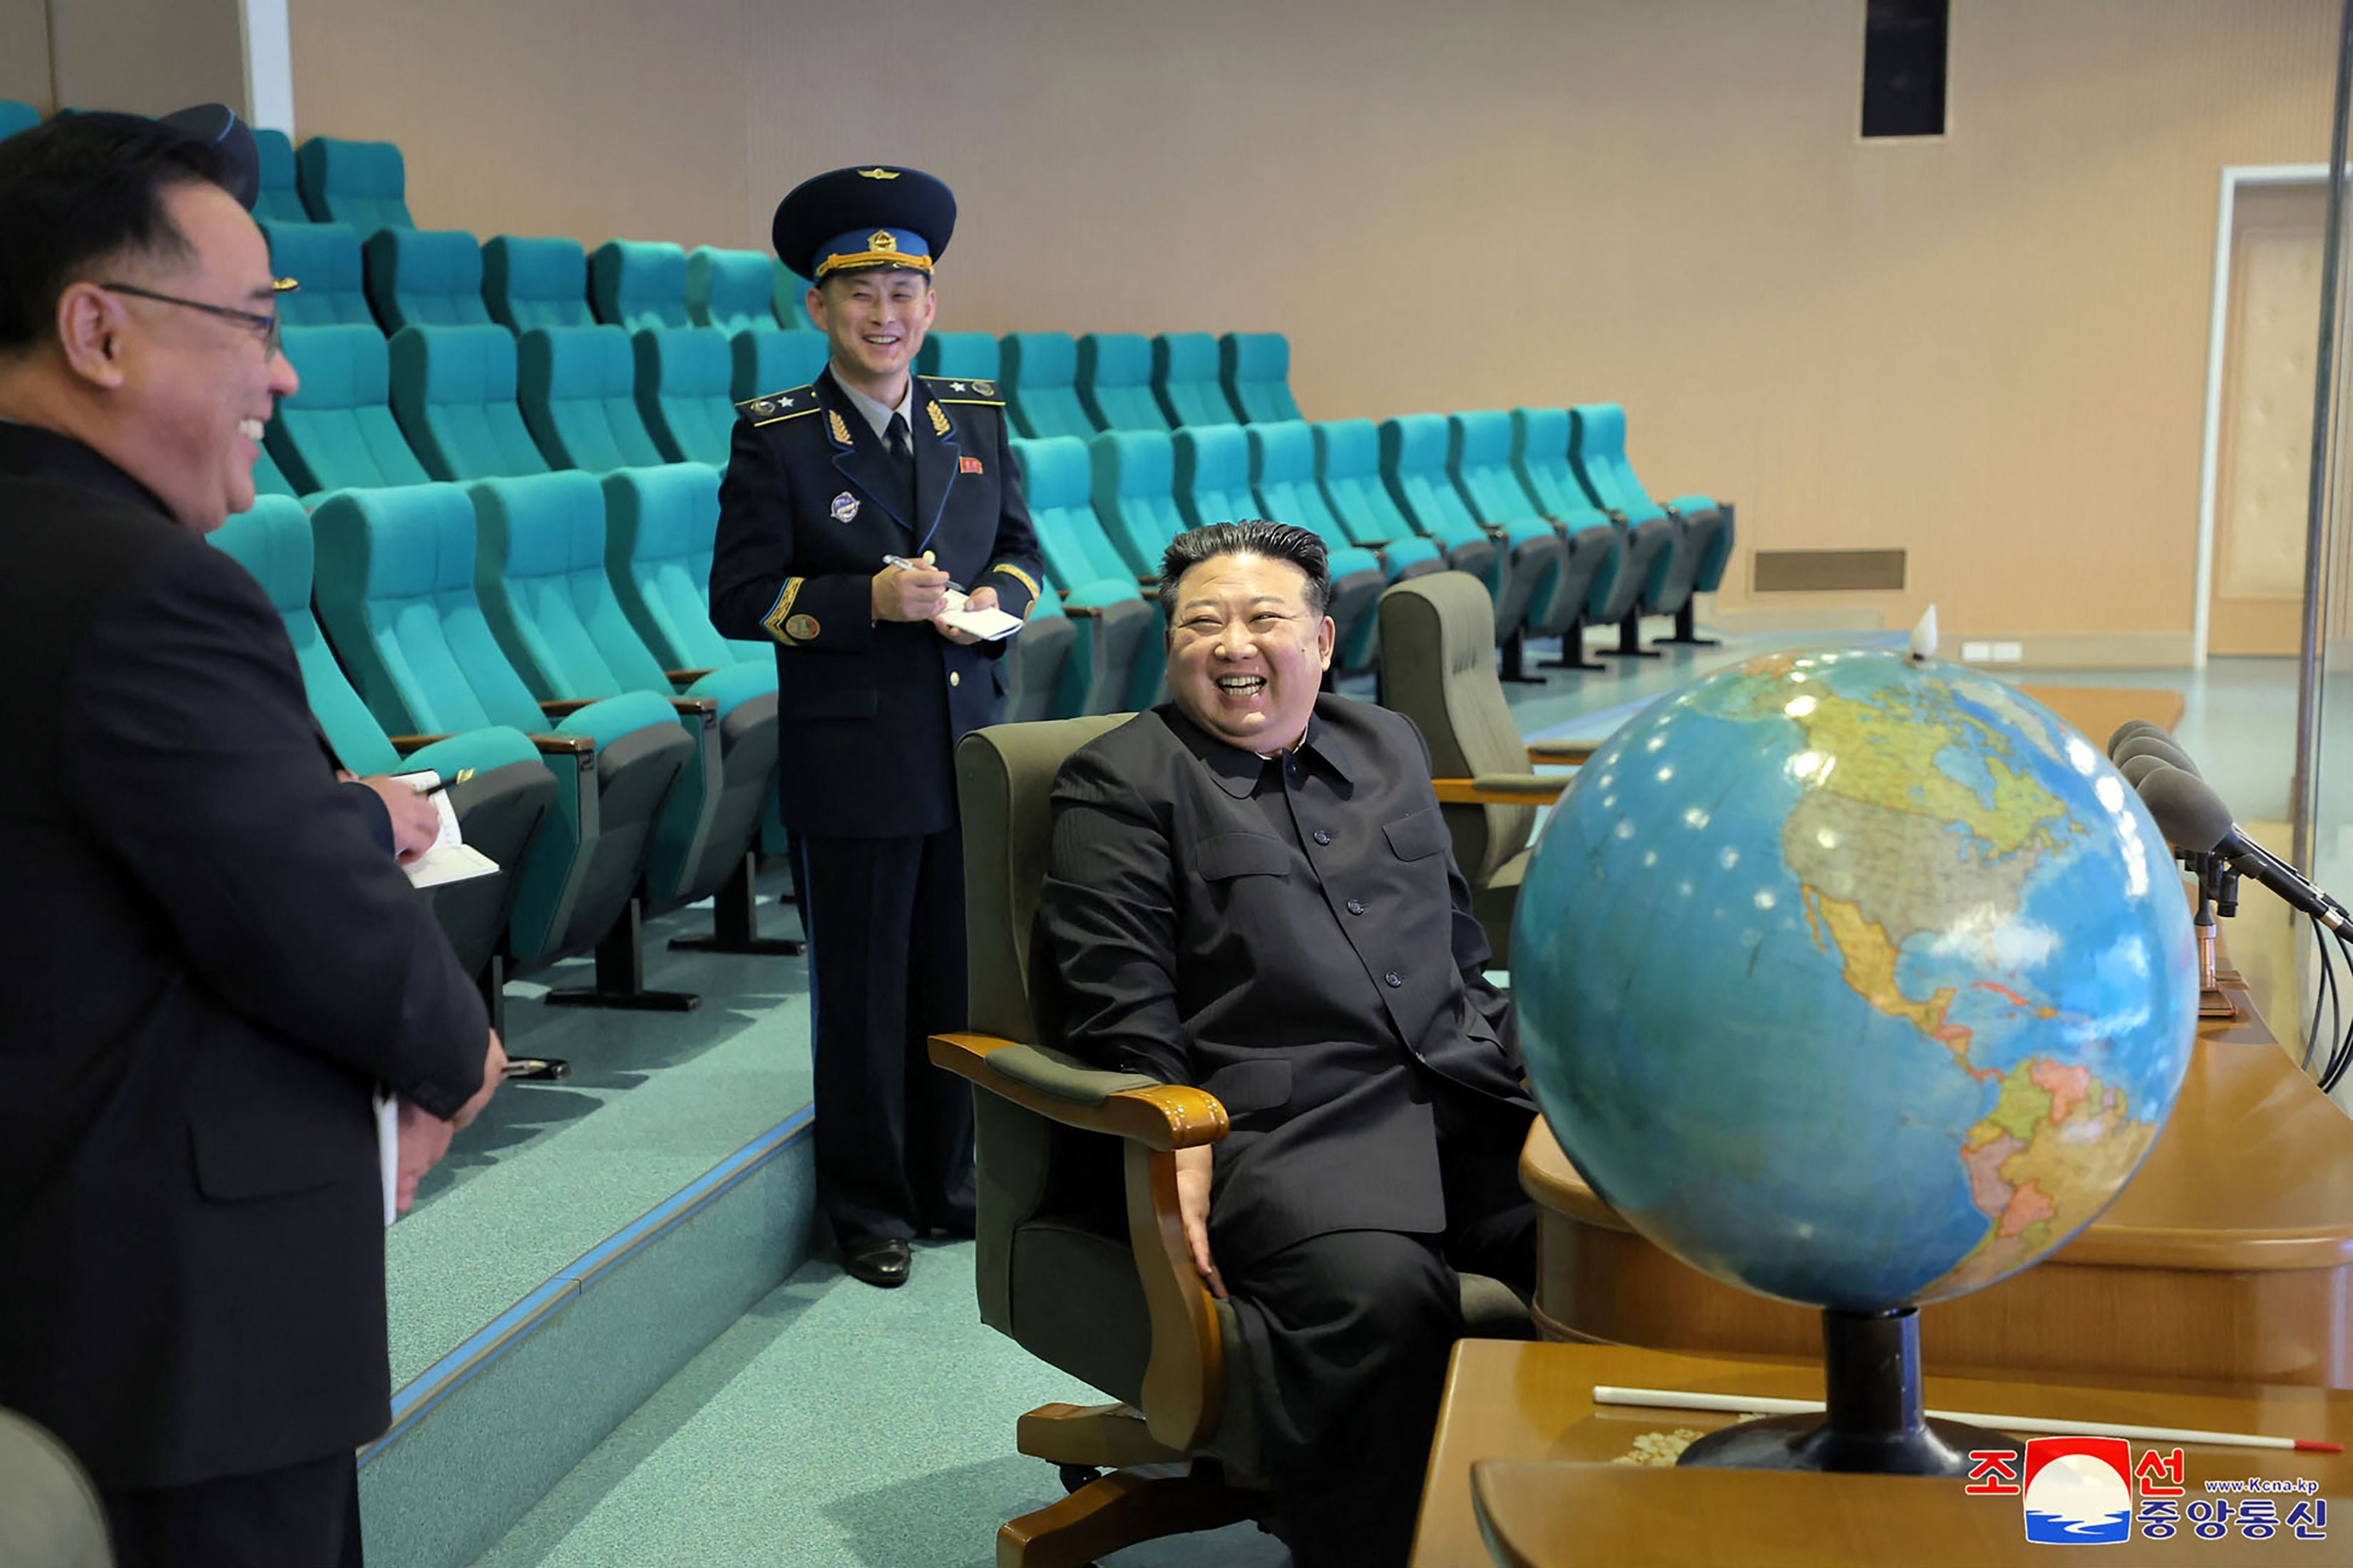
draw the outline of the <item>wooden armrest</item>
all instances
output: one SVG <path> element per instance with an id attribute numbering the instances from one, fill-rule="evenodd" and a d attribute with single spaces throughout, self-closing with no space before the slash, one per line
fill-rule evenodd
<path id="1" fill-rule="evenodd" d="M 1156 602 L 1160 596 L 1161 588 L 1157 578 L 1138 578 L 1138 591 L 1145 599 Z"/>
<path id="2" fill-rule="evenodd" d="M 1558 764 L 1579 765 L 1588 761 L 1599 749 L 1600 742 L 1590 742 L 1544 741 L 1526 743 L 1525 751 L 1531 764 Z"/>
<path id="3" fill-rule="evenodd" d="M 1159 1152 L 1210 1143 L 1224 1136 L 1229 1125 L 1225 1109 L 1212 1095 L 1185 1085 L 1155 1085 L 1110 1093 L 1098 1105 L 1056 1096 L 994 1071 L 987 1064 L 988 1056 L 1019 1043 L 984 1034 L 955 1034 L 931 1037 L 929 1047 L 930 1060 L 997 1095 L 1065 1126 L 1116 1136 Z"/>
<path id="4" fill-rule="evenodd" d="M 1095 618 L 1101 615 L 1099 608 L 1092 606 L 1071 605 L 1066 603 L 1063 606 L 1062 613 L 1067 618 L 1075 619 Z"/>
<path id="5" fill-rule="evenodd" d="M 593 755 L 596 745 L 591 737 L 544 733 L 533 733 L 528 736 L 542 755 L 562 755 L 581 756 Z"/>
<path id="6" fill-rule="evenodd" d="M 1441 804 L 1475 805 L 1542 805 L 1556 798 L 1571 781 L 1561 775 L 1514 774 L 1483 774 L 1474 779 L 1452 778 L 1432 780 L 1437 798 Z"/>
<path id="7" fill-rule="evenodd" d="M 670 700 L 675 710 L 683 717 L 691 715 L 700 718 L 708 718 L 715 716 L 719 703 L 715 697 L 672 696 Z"/>
<path id="8" fill-rule="evenodd" d="M 713 672 L 712 668 L 702 668 L 671 669 L 664 671 L 666 679 L 678 685 L 690 685 Z"/>
<path id="9" fill-rule="evenodd" d="M 450 738 L 448 734 L 406 734 L 387 737 L 395 751 L 405 755 L 432 743 Z"/>
<path id="10" fill-rule="evenodd" d="M 588 699 L 575 700 L 543 700 L 537 704 L 548 717 L 561 719 L 577 712 L 599 700 Z"/>

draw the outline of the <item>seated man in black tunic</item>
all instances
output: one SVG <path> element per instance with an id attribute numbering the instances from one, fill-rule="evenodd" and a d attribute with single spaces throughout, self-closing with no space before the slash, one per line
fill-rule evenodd
<path id="1" fill-rule="evenodd" d="M 1457 1268 L 1531 1288 L 1535 1220 L 1514 1172 L 1531 1118 L 1506 998 L 1482 977 L 1490 957 L 1435 799 L 1427 749 L 1409 720 L 1371 704 L 1318 691 L 1335 644 L 1324 545 L 1307 530 L 1256 521 L 1198 528 L 1171 542 L 1161 574 L 1172 700 L 1098 738 L 1068 760 L 1054 788 L 1051 859 L 1038 920 L 1045 1037 L 1092 1064 L 1203 1088 L 1228 1108 L 1231 1131 L 1215 1146 L 1179 1152 L 1179 1193 L 1193 1259 L 1208 1288 L 1234 1301 L 1266 1417 L 1267 1462 L 1296 1561 L 1360 1565 L 1405 1561 L 1450 1347 L 1461 1331 Z"/>

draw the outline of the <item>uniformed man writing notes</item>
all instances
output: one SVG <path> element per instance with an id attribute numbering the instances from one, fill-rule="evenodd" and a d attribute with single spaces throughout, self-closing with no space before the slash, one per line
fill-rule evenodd
<path id="1" fill-rule="evenodd" d="M 1042 570 L 994 384 L 910 374 L 935 308 L 931 274 L 955 227 L 955 202 L 944 184 L 916 170 L 872 165 L 820 174 L 788 194 L 774 217 L 777 257 L 810 283 L 807 308 L 830 342 L 829 364 L 812 385 L 778 389 L 741 404 L 724 483 L 711 581 L 712 622 L 729 637 L 772 638 L 778 651 L 782 815 L 795 837 L 811 958 L 818 1195 L 853 1277 L 886 1288 L 907 1279 L 912 1241 L 932 1231 L 971 1236 L 974 1203 L 969 1089 L 927 1063 L 927 1037 L 965 1026 L 965 992 L 962 855 L 951 755 L 955 740 L 999 713 L 1004 647 L 943 616 L 953 609 L 1026 615 Z"/>
<path id="2" fill-rule="evenodd" d="M 1498 1278 L 1525 1295 L 1533 1288 L 1535 1214 L 1516 1183 L 1516 1160 L 1531 1122 L 1506 998 L 1482 977 L 1491 955 L 1451 851 L 1420 736 L 1401 715 L 1317 689 L 1334 644 L 1325 547 L 1305 529 L 1252 521 L 1196 529 L 1171 542 L 1160 578 L 1173 699 L 1073 753 L 1056 782 L 1050 867 L 1038 915 L 1040 1022 L 1048 1040 L 1100 1066 L 1203 1088 L 1223 1101 L 1231 1129 L 1216 1145 L 1178 1152 L 1178 1198 L 1196 1267 L 1210 1289 L 1232 1300 L 1255 1382 L 1270 1476 L 1295 1560 L 1360 1567 L 1405 1562 L 1450 1348 L 1462 1328 L 1456 1269 Z"/>

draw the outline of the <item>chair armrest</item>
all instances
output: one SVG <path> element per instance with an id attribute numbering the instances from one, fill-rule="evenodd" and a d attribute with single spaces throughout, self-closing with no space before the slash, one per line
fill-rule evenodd
<path id="1" fill-rule="evenodd" d="M 543 700 L 538 704 L 546 716 L 558 720 L 569 716 L 592 704 L 597 699 L 578 699 L 575 700 Z"/>
<path id="2" fill-rule="evenodd" d="M 542 733 L 533 733 L 528 736 L 542 755 L 561 755 L 582 756 L 594 754 L 596 744 L 592 737 Z"/>
<path id="3" fill-rule="evenodd" d="M 1062 608 L 1062 614 L 1068 618 L 1075 620 L 1099 617 L 1101 612 L 1098 607 L 1088 605 L 1075 605 L 1065 603 Z"/>
<path id="4" fill-rule="evenodd" d="M 670 669 L 665 671 L 665 677 L 674 684 L 683 686 L 690 685 L 714 671 L 709 668 L 702 668 Z"/>
<path id="5" fill-rule="evenodd" d="M 1588 762 L 1599 749 L 1600 742 L 1539 741 L 1527 743 L 1525 750 L 1531 764 L 1558 764 L 1577 765 Z"/>
<path id="6" fill-rule="evenodd" d="M 1159 579 L 1138 577 L 1138 590 L 1141 596 L 1149 601 L 1158 601 L 1161 590 Z"/>
<path id="7" fill-rule="evenodd" d="M 450 737 L 446 734 L 407 734 L 386 737 L 396 752 L 404 755 Z"/>
<path id="8" fill-rule="evenodd" d="M 1176 1194 L 1175 1150 L 1208 1144 L 1224 1136 L 1229 1123 L 1222 1104 L 1201 1089 L 1084 1068 L 1046 1051 L 995 1037 L 967 1033 L 931 1037 L 928 1048 L 932 1061 L 989 1092 L 1064 1126 L 1121 1137 L 1124 1143 L 1124 1184 L 1131 1243 L 1146 1303 L 1152 1342 L 1139 1404 L 1153 1439 L 1175 1450 L 1191 1452 L 1213 1435 L 1222 1413 L 1225 1370 L 1222 1342 L 1212 1300 L 1193 1266 Z"/>
<path id="9" fill-rule="evenodd" d="M 1473 805 L 1537 805 L 1556 799 L 1571 781 L 1562 775 L 1490 773 L 1469 779 L 1454 778 L 1432 780 L 1437 797 L 1441 804 Z"/>
<path id="10" fill-rule="evenodd" d="M 1066 1066 L 1039 1048 L 984 1034 L 955 1034 L 931 1037 L 929 1052 L 932 1062 L 1036 1114 L 1073 1128 L 1116 1136 L 1157 1152 L 1212 1143 L 1224 1135 L 1229 1123 L 1223 1107 L 1214 1097 L 1189 1086 L 1154 1083 L 1131 1075 Z M 992 1058 L 1005 1052 L 1016 1053 L 1010 1060 L 992 1066 Z"/>
<path id="11" fill-rule="evenodd" d="M 670 700 L 675 710 L 682 717 L 714 718 L 717 712 L 718 700 L 713 697 L 699 697 L 673 696 Z"/>

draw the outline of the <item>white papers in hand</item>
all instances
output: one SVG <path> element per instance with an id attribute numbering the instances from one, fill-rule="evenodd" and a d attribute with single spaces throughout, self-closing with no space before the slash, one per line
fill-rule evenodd
<path id="1" fill-rule="evenodd" d="M 438 816 L 438 829 L 435 844 L 422 856 L 402 868 L 415 887 L 424 889 L 492 874 L 499 869 L 498 864 L 465 844 L 455 812 L 445 791 L 432 797 Z M 420 793 L 440 783 L 440 776 L 430 769 L 395 776 Z"/>
<path id="2" fill-rule="evenodd" d="M 979 610 L 954 609 L 944 612 L 939 618 L 943 625 L 960 630 L 984 641 L 998 640 L 1017 633 L 1023 624 L 1021 618 L 1002 610 L 992 607 Z"/>

